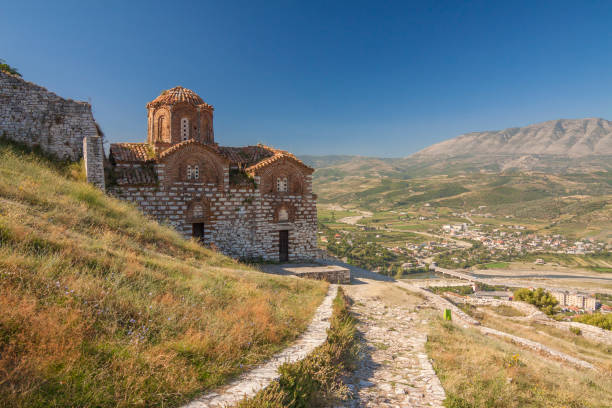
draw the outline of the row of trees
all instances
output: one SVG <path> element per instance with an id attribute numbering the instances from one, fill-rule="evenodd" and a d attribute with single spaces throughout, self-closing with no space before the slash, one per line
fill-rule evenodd
<path id="1" fill-rule="evenodd" d="M 574 321 L 591 325 L 599 327 L 608 330 L 612 330 L 612 314 L 593 313 L 589 314 L 579 315 L 574 318 Z"/>

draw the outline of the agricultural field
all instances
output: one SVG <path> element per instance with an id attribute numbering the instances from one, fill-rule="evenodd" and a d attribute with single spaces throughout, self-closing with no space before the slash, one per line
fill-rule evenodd
<path id="1" fill-rule="evenodd" d="M 314 165 L 321 166 L 314 174 L 314 188 L 319 196 L 319 214 L 321 247 L 326 248 L 330 242 L 366 242 L 392 252 L 393 258 L 390 265 L 380 265 L 379 271 L 394 275 L 402 264 L 427 264 L 435 261 L 441 266 L 451 268 L 468 268 L 476 270 L 536 270 L 544 264 L 546 269 L 561 267 L 605 274 L 612 273 L 612 176 L 609 168 L 591 169 L 578 166 L 572 170 L 526 171 L 496 171 L 493 167 L 476 169 L 464 166 L 438 167 L 434 164 L 421 163 L 417 166 L 409 159 L 352 158 L 344 156 L 335 160 L 313 159 Z M 539 242 L 548 238 L 560 243 L 540 248 Z M 448 231 L 449 226 L 462 226 L 462 231 Z"/>

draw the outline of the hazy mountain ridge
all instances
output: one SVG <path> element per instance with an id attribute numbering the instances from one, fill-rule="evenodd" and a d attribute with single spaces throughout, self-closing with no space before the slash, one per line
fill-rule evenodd
<path id="1" fill-rule="evenodd" d="M 510 128 L 498 131 L 471 132 L 430 146 L 409 157 L 415 158 L 425 158 L 435 156 L 485 155 L 489 154 L 516 155 L 545 155 L 575 157 L 612 155 L 612 122 L 599 118 L 587 118 L 583 119 L 562 119 L 549 121 L 522 127 Z"/>
<path id="2" fill-rule="evenodd" d="M 361 156 L 303 156 L 304 161 L 318 170 L 314 177 L 357 175 L 368 176 L 391 176 L 403 178 L 441 174 L 452 174 L 478 172 L 535 171 L 549 173 L 563 173 L 605 171 L 612 171 L 612 122 L 604 119 L 596 118 L 584 119 L 559 119 L 527 126 L 495 131 L 472 132 L 435 144 L 405 158 L 380 158 Z"/>

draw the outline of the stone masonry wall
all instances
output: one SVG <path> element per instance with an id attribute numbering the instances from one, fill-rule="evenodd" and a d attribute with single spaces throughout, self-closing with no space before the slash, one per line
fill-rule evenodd
<path id="1" fill-rule="evenodd" d="M 98 136 L 94 136 L 92 137 L 87 137 L 83 139 L 83 156 L 87 179 L 88 182 L 105 191 L 104 158 L 105 160 L 102 137 Z"/>
<path id="2" fill-rule="evenodd" d="M 89 103 L 64 99 L 42 87 L 26 81 L 17 76 L 6 73 L 0 71 L 0 136 L 32 146 L 38 146 L 44 151 L 62 159 L 79 160 L 83 153 L 83 138 L 98 135 Z"/>
<path id="3" fill-rule="evenodd" d="M 216 184 L 190 183 L 175 182 L 169 185 L 162 183 L 156 186 L 121 186 L 113 188 L 111 193 L 122 199 L 138 204 L 143 211 L 159 221 L 170 224 L 186 238 L 191 237 L 192 231 L 190 208 L 193 203 L 203 203 L 205 208 L 204 225 L 204 244 L 213 244 L 227 255 L 239 258 L 258 258 L 274 261 L 279 260 L 279 230 L 289 230 L 289 261 L 316 259 L 316 205 L 314 197 L 310 194 L 277 196 L 273 194 L 260 194 L 259 190 L 253 187 L 231 186 L 226 182 L 223 188 Z M 291 206 L 293 210 L 292 218 L 287 222 L 275 222 L 275 208 L 283 204 Z M 164 180 L 164 164 L 158 164 L 155 169 L 159 179 Z"/>

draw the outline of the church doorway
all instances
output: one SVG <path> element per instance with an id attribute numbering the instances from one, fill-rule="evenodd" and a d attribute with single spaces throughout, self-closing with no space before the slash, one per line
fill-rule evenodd
<path id="1" fill-rule="evenodd" d="M 279 261 L 282 262 L 288 262 L 289 247 L 288 230 L 280 230 L 279 233 Z"/>
<path id="2" fill-rule="evenodd" d="M 205 242 L 204 241 L 204 223 L 193 223 L 192 226 L 192 237 L 199 241 L 201 243 Z"/>

